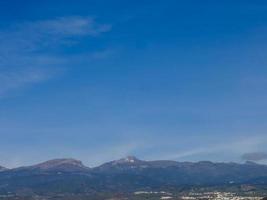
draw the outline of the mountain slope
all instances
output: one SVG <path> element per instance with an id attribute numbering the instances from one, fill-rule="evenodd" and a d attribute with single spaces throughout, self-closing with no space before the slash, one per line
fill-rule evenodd
<path id="1" fill-rule="evenodd" d="M 98 167 L 95 168 L 95 170 L 106 171 L 114 171 L 133 170 L 137 169 L 154 168 L 162 168 L 178 166 L 181 164 L 179 162 L 166 160 L 150 161 L 146 161 L 135 158 L 137 157 L 131 156 L 127 156 L 127 157 L 116 160 L 109 162 L 103 164 Z"/>
<path id="2" fill-rule="evenodd" d="M 72 159 L 57 159 L 44 162 L 36 165 L 9 170 L 0 172 L 0 194 L 7 192 L 17 193 L 24 191 L 36 194 L 81 193 L 92 194 L 98 192 L 126 192 L 139 190 L 156 189 L 177 188 L 185 186 L 205 186 L 253 184 L 267 184 L 267 166 L 253 163 L 238 164 L 236 163 L 215 163 L 207 161 L 197 162 L 156 161 L 146 161 L 140 160 L 132 156 L 124 158 L 106 163 L 98 167 L 93 168 L 89 168 L 83 165 L 82 162 Z"/>
<path id="3" fill-rule="evenodd" d="M 7 168 L 0 166 L 0 172 L 8 170 Z"/>
<path id="4" fill-rule="evenodd" d="M 83 164 L 81 161 L 70 158 L 71 159 L 55 159 L 46 161 L 42 163 L 37 164 L 32 166 L 16 168 L 17 169 L 12 169 L 15 171 L 33 171 L 52 172 L 83 172 L 89 170 L 90 168 L 83 165 Z"/>
<path id="5" fill-rule="evenodd" d="M 51 160 L 38 164 L 34 166 L 31 167 L 34 169 L 36 169 L 46 171 L 54 171 L 52 170 L 61 171 L 69 172 L 78 171 L 85 171 L 90 169 L 82 164 L 84 163 L 81 162 L 81 161 L 73 159 L 55 159 Z"/>
<path id="6" fill-rule="evenodd" d="M 103 173 L 108 175 L 117 174 L 123 175 L 124 174 L 129 174 L 138 176 L 142 176 L 155 181 L 156 182 L 160 182 L 164 185 L 168 184 L 176 186 L 181 185 L 197 185 L 220 184 L 226 184 L 233 183 L 240 184 L 253 181 L 260 178 L 265 180 L 267 176 L 267 166 L 253 163 L 238 164 L 236 163 L 215 163 L 207 161 L 195 162 L 187 162 L 165 161 L 144 161 L 136 159 L 131 159 L 126 158 L 104 164 L 92 170 L 99 173 Z"/>

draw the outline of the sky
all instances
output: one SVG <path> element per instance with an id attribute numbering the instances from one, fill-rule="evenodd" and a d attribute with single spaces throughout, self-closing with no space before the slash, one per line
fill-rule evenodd
<path id="1" fill-rule="evenodd" d="M 263 0 L 233 0 L 218 1 L 206 0 L 202 1 L 194 0 L 181 1 L 173 0 L 67 0 L 49 0 L 45 1 L 23 0 L 0 1 L 0 165 L 10 167 L 33 164 L 53 158 L 75 158 L 81 160 L 88 166 L 93 166 L 129 155 L 134 155 L 143 160 L 168 159 L 182 161 L 192 161 L 209 160 L 217 162 L 244 162 L 244 158 L 266 163 L 267 143 L 267 2 Z"/>

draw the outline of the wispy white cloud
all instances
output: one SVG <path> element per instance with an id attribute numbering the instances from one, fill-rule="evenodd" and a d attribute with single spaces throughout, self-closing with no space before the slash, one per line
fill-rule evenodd
<path id="1" fill-rule="evenodd" d="M 104 32 L 110 31 L 112 25 L 97 23 L 93 18 L 77 16 L 72 16 L 70 17 L 63 17 L 54 19 L 34 21 L 28 21 L 17 24 L 13 24 L 0 30 L 0 97 L 4 96 L 10 91 L 23 87 L 44 81 L 52 77 L 59 69 L 66 65 L 69 58 L 56 53 L 50 53 L 55 49 L 59 48 L 63 45 L 71 45 L 75 43 L 75 40 L 81 37 L 95 37 Z"/>
<path id="2" fill-rule="evenodd" d="M 1 71 L 0 78 L 0 96 L 5 95 L 8 91 L 19 88 L 46 80 L 52 76 L 51 72 L 47 70 L 39 68 L 25 68 L 22 70 L 18 69 L 14 70 Z"/>
<path id="3" fill-rule="evenodd" d="M 100 24 L 96 23 L 94 19 L 89 17 L 81 17 L 77 16 L 75 17 L 63 17 L 52 20 L 46 20 L 28 24 L 29 28 L 32 29 L 36 30 L 37 32 L 41 32 L 53 35 L 71 36 L 76 35 L 85 35 L 96 36 L 104 32 L 110 31 L 111 27 L 111 25 L 107 24 Z"/>
<path id="4" fill-rule="evenodd" d="M 23 54 L 25 55 L 17 54 L 12 54 L 4 59 L 1 59 L 0 64 L 0 98 L 6 95 L 10 92 L 20 88 L 24 88 L 33 84 L 36 84 L 47 80 L 53 77 L 63 70 L 59 68 L 66 62 L 63 58 L 51 56 L 41 55 Z"/>
<path id="5" fill-rule="evenodd" d="M 204 156 L 205 157 L 209 154 L 214 154 L 223 155 L 224 153 L 231 154 L 236 154 L 241 155 L 246 152 L 251 151 L 257 151 L 260 145 L 265 144 L 266 144 L 267 140 L 267 138 L 265 137 L 260 137 L 254 136 L 256 137 L 250 137 L 237 140 L 218 143 L 216 143 L 212 145 L 206 145 L 203 147 L 199 147 L 191 148 L 188 150 L 179 151 L 175 153 L 166 154 L 162 156 L 165 159 L 187 159 L 193 156 L 196 156 L 200 158 Z"/>
<path id="6" fill-rule="evenodd" d="M 251 152 L 249 153 L 245 153 L 240 157 L 244 160 L 251 161 L 258 161 L 267 160 L 267 153 L 265 152 Z"/>
<path id="7" fill-rule="evenodd" d="M 78 37 L 85 36 L 97 36 L 102 33 L 107 32 L 111 30 L 112 26 L 108 24 L 98 24 L 93 18 L 87 17 L 74 16 L 70 17 L 63 17 L 54 19 L 34 21 L 30 21 L 22 22 L 18 24 L 14 24 L 0 31 L 1 53 L 13 51 L 11 52 L 27 52 L 41 49 L 45 47 L 57 46 L 57 45 L 66 43 L 66 40 L 70 40 Z M 61 41 L 64 40 L 64 42 Z"/>

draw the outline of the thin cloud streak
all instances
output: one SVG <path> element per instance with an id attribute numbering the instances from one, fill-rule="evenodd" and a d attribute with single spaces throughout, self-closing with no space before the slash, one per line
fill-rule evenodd
<path id="1" fill-rule="evenodd" d="M 37 22 L 33 24 L 29 24 L 29 27 L 37 30 L 38 31 L 53 35 L 63 35 L 67 36 L 78 35 L 82 36 L 85 35 L 96 36 L 102 33 L 107 32 L 111 30 L 111 25 L 107 24 L 97 24 L 93 18 L 76 16 L 77 17 L 63 17 L 52 20 L 48 20 Z"/>
<path id="2" fill-rule="evenodd" d="M 64 44 L 70 44 L 72 43 L 67 41 L 75 40 L 75 38 L 83 36 L 95 37 L 103 33 L 107 32 L 111 30 L 112 26 L 108 24 L 100 24 L 96 23 L 94 19 L 89 17 L 71 16 L 73 17 L 64 17 L 53 19 L 48 20 L 32 21 L 28 21 L 17 24 L 12 25 L 12 26 L 0 31 L 0 40 L 2 45 L 0 50 L 1 54 L 7 52 L 18 52 L 23 53 L 20 51 L 26 52 L 30 52 L 42 49 L 46 47 L 53 47 Z"/>
<path id="3" fill-rule="evenodd" d="M 187 151 L 177 152 L 179 153 L 166 155 L 164 157 L 168 159 L 180 159 L 189 157 L 198 155 L 197 156 L 205 154 L 213 154 L 227 152 L 242 154 L 247 151 L 250 150 L 252 151 L 256 149 L 261 144 L 265 144 L 266 142 L 266 138 L 259 137 L 256 137 L 252 138 L 248 138 L 232 142 L 229 143 L 229 142 L 217 144 L 205 147 L 191 149 Z"/>
<path id="4" fill-rule="evenodd" d="M 258 161 L 267 160 L 267 153 L 265 152 L 252 152 L 250 153 L 246 153 L 241 156 L 242 160 L 251 161 Z"/>
<path id="5" fill-rule="evenodd" d="M 78 37 L 95 37 L 103 33 L 111 30 L 111 25 L 107 24 L 97 24 L 94 19 L 89 17 L 73 16 L 70 17 L 63 17 L 54 19 L 34 21 L 29 21 L 17 24 L 14 24 L 0 31 L 0 97 L 5 96 L 10 91 L 48 80 L 60 71 L 67 65 L 69 58 L 58 54 L 52 54 L 48 53 L 52 49 L 59 49 L 63 45 L 72 45 Z"/>
<path id="6" fill-rule="evenodd" d="M 22 70 L 18 69 L 14 71 L 13 70 L 4 72 L 4 71 L 1 72 L 0 77 L 0 98 L 10 91 L 18 88 L 22 88 L 28 85 L 35 84 L 46 80 L 52 77 L 53 72 L 39 68 L 26 68 Z"/>

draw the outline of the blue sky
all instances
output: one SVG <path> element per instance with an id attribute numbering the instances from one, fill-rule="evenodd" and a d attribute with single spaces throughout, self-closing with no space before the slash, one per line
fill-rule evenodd
<path id="1" fill-rule="evenodd" d="M 108 0 L 42 1 L 10 1 L 0 1 L 0 165 L 11 167 L 31 164 L 56 157 L 72 157 L 83 160 L 85 164 L 92 166 L 128 155 L 135 155 L 142 159 L 165 159 L 197 161 L 202 160 L 242 162 L 242 154 L 267 151 L 267 2 L 262 0 L 240 1 L 196 1 L 156 0 L 130 1 Z"/>

